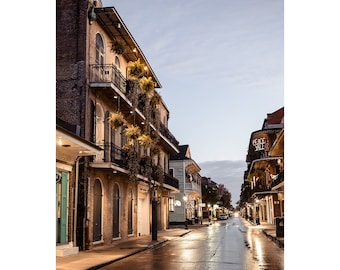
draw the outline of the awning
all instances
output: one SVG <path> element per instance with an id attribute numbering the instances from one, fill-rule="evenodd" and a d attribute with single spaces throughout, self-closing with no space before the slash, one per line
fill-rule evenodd
<path id="1" fill-rule="evenodd" d="M 191 159 L 192 163 L 191 163 L 187 165 L 186 164 L 186 169 L 189 174 L 194 174 L 199 172 L 200 171 L 200 167 L 192 160 Z"/>
<path id="2" fill-rule="evenodd" d="M 56 159 L 72 164 L 73 164 L 77 157 L 99 155 L 103 149 L 96 145 L 62 128 L 57 126 L 56 131 Z"/>
<path id="3" fill-rule="evenodd" d="M 268 195 L 277 194 L 280 192 L 278 191 L 271 191 L 273 190 L 269 191 L 256 192 L 252 194 L 251 198 L 262 198 Z"/>
<path id="4" fill-rule="evenodd" d="M 282 162 L 283 158 L 284 157 L 268 157 L 266 158 L 256 159 L 252 161 L 247 178 L 248 178 L 251 173 L 252 173 L 253 169 L 262 169 L 264 170 L 267 166 L 269 164 L 273 165 L 273 163 L 277 163 L 280 159 Z"/>

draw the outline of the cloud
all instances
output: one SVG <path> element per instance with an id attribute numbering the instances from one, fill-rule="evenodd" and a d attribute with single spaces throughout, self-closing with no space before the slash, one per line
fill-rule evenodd
<path id="1" fill-rule="evenodd" d="M 235 208 L 237 200 L 238 202 L 241 189 L 241 186 L 243 182 L 244 171 L 246 170 L 246 165 L 245 161 L 239 160 L 221 160 L 219 161 L 208 161 L 197 163 L 201 168 L 201 173 L 200 171 L 201 176 L 207 177 L 219 184 L 223 184 L 226 189 L 231 193 L 232 197 L 232 204 Z"/>

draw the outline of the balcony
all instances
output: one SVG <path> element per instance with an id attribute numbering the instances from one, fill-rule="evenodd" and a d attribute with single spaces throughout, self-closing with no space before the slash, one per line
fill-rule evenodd
<path id="1" fill-rule="evenodd" d="M 178 179 L 177 179 L 166 173 L 164 173 L 164 183 L 169 185 L 178 189 L 179 187 L 179 183 Z"/>
<path id="2" fill-rule="evenodd" d="M 118 146 L 112 143 L 109 143 L 104 145 L 104 162 L 109 162 L 114 164 L 126 170 L 128 170 L 128 166 L 127 153 Z M 166 173 L 164 173 L 164 179 L 163 183 L 171 186 L 178 189 L 179 187 L 179 183 L 178 179 L 175 178 Z M 139 174 L 142 175 L 145 170 L 145 165 L 141 159 L 140 163 Z M 156 180 L 157 182 L 157 174 L 154 169 L 152 173 L 152 178 Z"/>
<path id="3" fill-rule="evenodd" d="M 113 88 L 115 87 L 120 91 L 125 94 L 126 92 L 126 80 L 122 74 L 115 65 L 107 65 L 93 64 L 95 65 L 90 65 L 90 77 L 89 75 L 90 80 L 89 82 L 91 87 L 109 87 Z"/>
<path id="4" fill-rule="evenodd" d="M 120 167 L 127 170 L 128 169 L 127 162 L 127 156 L 126 152 L 122 150 L 122 148 L 112 143 L 107 143 L 103 145 L 104 151 L 104 156 L 103 161 L 106 163 L 112 163 L 119 166 Z"/>
<path id="5" fill-rule="evenodd" d="M 118 109 L 125 114 L 129 114 L 133 108 L 136 108 L 136 116 L 134 119 L 140 126 L 145 120 L 145 116 L 146 114 L 144 101 L 141 97 L 141 91 L 139 83 L 136 83 L 132 80 L 127 80 L 118 69 L 115 65 L 103 65 L 95 64 L 90 66 L 90 86 L 97 95 L 101 94 L 107 98 L 107 100 L 117 100 L 117 101 L 111 103 L 111 108 L 114 112 Z M 179 143 L 173 135 L 164 124 L 160 123 L 159 130 L 156 130 L 163 136 L 163 145 L 167 151 L 176 153 L 179 146 Z M 151 113 L 151 117 L 150 121 L 154 129 L 156 125 L 155 115 Z M 118 101 L 117 96 L 120 100 Z"/>
<path id="6" fill-rule="evenodd" d="M 185 185 L 185 191 L 188 192 L 192 192 L 199 193 L 200 195 L 201 191 L 201 185 L 195 182 L 186 182 Z"/>

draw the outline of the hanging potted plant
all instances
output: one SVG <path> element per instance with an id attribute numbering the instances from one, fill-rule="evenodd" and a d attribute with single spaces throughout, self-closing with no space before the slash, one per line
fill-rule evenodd
<path id="1" fill-rule="evenodd" d="M 141 132 L 140 128 L 137 126 L 132 125 L 128 126 L 125 130 L 125 134 L 127 138 L 132 140 L 136 139 L 140 136 Z"/>
<path id="2" fill-rule="evenodd" d="M 125 124 L 125 120 L 123 115 L 121 115 L 123 114 L 119 112 L 117 113 L 110 113 L 110 115 L 109 119 L 108 119 L 111 126 L 111 127 L 115 128 L 115 129 L 120 127 L 124 125 Z"/>
<path id="3" fill-rule="evenodd" d="M 139 78 L 139 84 L 144 94 L 149 95 L 153 92 L 154 88 L 154 83 L 152 79 L 153 78 L 149 76 L 147 79 L 144 75 L 140 80 Z"/>
<path id="4" fill-rule="evenodd" d="M 137 139 L 141 146 L 146 147 L 150 147 L 153 143 L 154 145 L 154 142 L 150 135 L 142 134 L 142 135 L 137 138 Z"/>
<path id="5" fill-rule="evenodd" d="M 139 79 L 143 74 L 144 68 L 143 63 L 142 65 L 139 58 L 135 61 L 131 61 L 128 63 L 129 73 L 130 76 L 136 79 Z"/>
<path id="6" fill-rule="evenodd" d="M 118 41 L 116 40 L 114 41 L 113 42 L 111 47 L 111 51 L 112 51 L 119 55 L 123 54 L 125 51 L 124 45 Z"/>

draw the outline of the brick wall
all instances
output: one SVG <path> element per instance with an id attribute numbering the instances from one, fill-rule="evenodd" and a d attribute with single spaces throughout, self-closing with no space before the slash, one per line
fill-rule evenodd
<path id="1" fill-rule="evenodd" d="M 88 23 L 87 19 L 88 1 L 80 0 L 57 0 L 56 23 L 56 85 L 56 116 L 61 119 L 71 124 L 77 125 L 81 125 L 81 136 L 84 137 L 85 115 L 86 79 L 86 28 Z"/>

